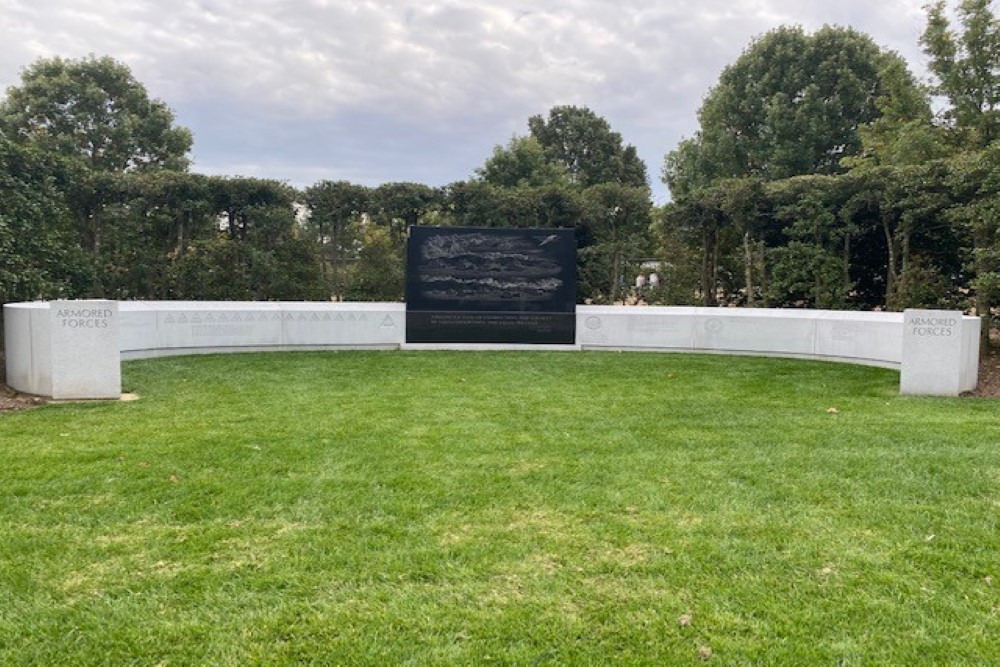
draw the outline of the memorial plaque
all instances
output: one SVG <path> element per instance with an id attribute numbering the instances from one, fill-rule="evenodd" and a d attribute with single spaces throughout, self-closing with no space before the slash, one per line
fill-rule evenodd
<path id="1" fill-rule="evenodd" d="M 406 316 L 406 342 L 411 343 L 575 344 L 576 264 L 576 241 L 573 229 L 439 228 L 410 227 L 407 255 Z"/>
<path id="2" fill-rule="evenodd" d="M 904 311 L 902 360 L 900 382 L 900 393 L 905 394 L 955 396 L 965 389 L 975 388 L 974 378 L 971 387 L 963 387 L 963 360 L 969 352 L 978 357 L 978 336 L 963 337 L 963 314 L 959 311 L 951 311 L 908 309 Z M 975 347 L 974 352 L 964 349 L 970 344 Z"/>
<path id="3" fill-rule="evenodd" d="M 121 392 L 119 337 L 119 305 L 117 301 L 94 300 L 52 301 L 49 306 L 51 325 L 51 361 L 52 367 L 51 396 L 56 399 L 119 399 Z"/>

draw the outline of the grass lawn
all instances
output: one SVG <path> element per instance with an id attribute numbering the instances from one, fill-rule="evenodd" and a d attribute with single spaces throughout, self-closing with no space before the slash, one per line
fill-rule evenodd
<path id="1" fill-rule="evenodd" d="M 142 396 L 137 402 L 53 405 L 0 418 L 0 664 L 92 665 L 101 664 L 613 664 L 996 664 L 1000 657 L 1000 401 L 899 397 L 894 371 L 815 362 L 670 354 L 349 352 L 190 357 L 125 363 L 124 387 Z"/>

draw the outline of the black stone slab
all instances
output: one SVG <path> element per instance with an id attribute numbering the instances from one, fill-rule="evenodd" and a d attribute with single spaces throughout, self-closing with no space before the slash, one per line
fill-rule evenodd
<path id="1" fill-rule="evenodd" d="M 442 228 L 413 226 L 409 229 L 406 296 L 407 314 L 406 339 L 408 343 L 486 343 L 573 344 L 575 339 L 576 267 L 576 242 L 572 229 Z"/>

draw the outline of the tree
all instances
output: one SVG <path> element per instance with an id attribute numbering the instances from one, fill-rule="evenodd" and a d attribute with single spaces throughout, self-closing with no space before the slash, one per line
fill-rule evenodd
<path id="1" fill-rule="evenodd" d="M 403 298 L 404 280 L 403 259 L 400 248 L 394 241 L 389 230 L 375 225 L 367 225 L 362 232 L 362 247 L 347 290 L 347 298 L 351 300 L 374 301 L 397 301 Z"/>
<path id="2" fill-rule="evenodd" d="M 945 4 L 943 0 L 929 6 L 927 26 L 921 40 L 925 52 L 930 59 L 930 68 L 938 80 L 935 91 L 946 97 L 951 106 L 943 113 L 947 126 L 953 131 L 959 151 L 986 151 L 981 155 L 960 155 L 953 161 L 958 183 L 970 184 L 968 175 L 980 172 L 982 165 L 995 164 L 993 146 L 1000 137 L 1000 24 L 992 12 L 989 0 L 960 0 L 956 9 L 961 30 L 956 34 L 945 15 Z M 981 348 L 985 352 L 990 345 L 989 331 L 997 295 L 997 259 L 1000 255 L 1000 234 L 997 229 L 995 196 L 988 185 L 971 200 L 961 201 L 954 219 L 972 232 L 972 248 L 976 311 L 983 320 Z M 978 221 L 973 218 L 977 215 L 985 216 Z M 967 186 L 959 190 L 968 192 Z"/>
<path id="3" fill-rule="evenodd" d="M 948 217 L 971 238 L 971 246 L 968 250 L 968 268 L 972 271 L 976 311 L 983 320 L 981 347 L 984 352 L 988 349 L 989 341 L 988 335 L 992 320 L 992 309 L 1000 299 L 1000 143 L 996 143 L 985 150 L 960 155 L 950 161 L 950 186 L 954 199 L 952 208 L 948 212 Z"/>
<path id="4" fill-rule="evenodd" d="M 188 163 L 186 155 L 192 145 L 192 135 L 187 129 L 174 126 L 174 114 L 162 101 L 150 99 L 144 86 L 134 79 L 128 67 L 108 57 L 97 58 L 92 56 L 79 60 L 56 58 L 38 60 L 22 72 L 21 85 L 9 88 L 6 97 L 0 104 L 0 131 L 13 141 L 33 145 L 42 150 L 82 159 L 90 169 L 110 172 L 149 168 L 185 169 Z"/>
<path id="5" fill-rule="evenodd" d="M 902 113 L 918 116 L 928 107 L 898 55 L 881 51 L 869 37 L 851 29 L 826 27 L 809 36 L 800 28 L 781 27 L 754 41 L 736 62 L 725 69 L 699 111 L 700 131 L 666 158 L 664 178 L 675 194 L 723 178 L 752 176 L 771 181 L 805 174 L 835 174 L 843 171 L 842 159 L 858 153 L 862 145 L 858 128 L 880 117 L 879 100 L 890 97 Z"/>
<path id="6" fill-rule="evenodd" d="M 309 210 L 308 226 L 315 232 L 322 259 L 322 271 L 335 297 L 342 298 L 346 287 L 346 263 L 356 258 L 362 214 L 367 211 L 370 197 L 369 189 L 364 186 L 341 181 L 323 181 L 305 189 L 305 202 Z"/>
<path id="7" fill-rule="evenodd" d="M 772 274 L 769 288 L 773 302 L 783 305 L 806 305 L 817 308 L 843 308 L 853 285 L 850 272 L 850 238 L 852 229 L 838 213 L 843 201 L 843 179 L 827 176 L 816 175 L 795 177 L 772 183 L 769 188 L 769 198 L 774 202 L 776 218 L 786 223 L 784 232 L 788 240 L 779 247 L 772 249 Z"/>
<path id="8" fill-rule="evenodd" d="M 76 241 L 69 212 L 62 194 L 51 173 L 51 167 L 32 149 L 18 146 L 0 135 L 0 302 L 49 298 L 68 298 L 80 295 L 91 281 L 90 268 Z"/>
<path id="9" fill-rule="evenodd" d="M 518 137 L 514 136 L 506 146 L 496 146 L 492 155 L 481 168 L 476 170 L 477 177 L 485 182 L 498 187 L 533 187 L 569 183 L 569 176 L 564 166 L 549 159 L 539 141 L 533 136 Z"/>
<path id="10" fill-rule="evenodd" d="M 697 271 L 696 292 L 698 306 L 717 306 L 720 287 L 720 271 L 727 249 L 733 247 L 726 237 L 732 236 L 730 226 L 720 201 L 719 193 L 714 188 L 705 188 L 668 205 L 661 222 L 661 238 L 686 239 L 691 246 L 697 248 L 698 267 Z M 668 254 L 668 263 L 672 258 Z"/>
<path id="11" fill-rule="evenodd" d="M 603 183 L 614 183 L 631 187 L 649 187 L 645 164 L 640 160 L 634 147 L 630 145 L 624 145 L 620 134 L 612 131 L 607 121 L 585 107 L 557 106 L 550 109 L 547 120 L 540 115 L 532 116 L 528 122 L 530 134 L 542 148 L 549 161 L 561 166 L 568 175 L 571 182 L 581 187 L 587 187 Z"/>
<path id="12" fill-rule="evenodd" d="M 954 32 L 945 14 L 945 2 L 940 0 L 928 7 L 928 24 L 920 40 L 924 50 L 930 60 L 929 67 L 938 79 L 935 92 L 946 97 L 951 106 L 944 114 L 945 121 L 958 135 L 959 145 L 966 149 L 983 149 L 1000 137 L 1000 25 L 990 9 L 991 0 L 960 0 L 956 9 L 962 29 L 958 35 Z"/>
<path id="13" fill-rule="evenodd" d="M 81 246 L 89 252 L 94 268 L 90 296 L 106 295 L 110 280 L 105 271 L 109 264 L 102 256 L 107 237 L 127 238 L 131 230 L 106 230 L 108 206 L 122 205 L 126 190 L 121 181 L 122 174 L 153 170 L 185 170 L 192 138 L 188 129 L 174 126 L 174 115 L 163 102 L 150 99 L 144 87 L 134 79 L 128 67 L 108 57 L 98 58 L 92 56 L 79 60 L 56 58 L 38 60 L 23 71 L 20 85 L 9 88 L 6 97 L 0 100 L 0 134 L 9 140 L 44 154 L 65 193 L 66 204 L 74 215 Z M 124 273 L 131 268 L 125 265 L 112 265 L 113 272 Z M 128 218 L 118 215 L 118 222 Z"/>
<path id="14" fill-rule="evenodd" d="M 419 223 L 422 217 L 441 204 L 443 197 L 440 191 L 423 184 L 403 182 L 381 184 L 370 192 L 369 211 L 374 222 L 387 228 L 393 241 L 401 249 L 403 245 L 408 227 Z"/>
<path id="15" fill-rule="evenodd" d="M 295 223 L 295 213 L 293 206 L 296 196 L 295 190 L 286 184 L 270 179 L 235 177 L 213 177 L 208 180 L 214 211 L 222 216 L 224 228 L 231 239 L 248 242 L 267 248 L 274 246 L 280 238 L 291 230 Z"/>
<path id="16" fill-rule="evenodd" d="M 950 151 L 943 128 L 934 124 L 931 110 L 928 104 L 928 90 L 922 86 L 915 85 L 912 77 L 902 60 L 888 59 L 881 73 L 882 91 L 875 101 L 879 114 L 874 120 L 858 128 L 861 141 L 861 149 L 857 154 L 845 157 L 840 163 L 853 171 L 883 167 L 897 167 L 923 164 L 933 160 L 946 157 Z"/>
<path id="17" fill-rule="evenodd" d="M 622 277 L 632 272 L 628 260 L 646 256 L 649 251 L 650 204 L 647 190 L 613 183 L 603 183 L 582 191 L 583 218 L 577 232 L 580 249 L 580 292 L 596 299 L 608 299 L 613 303 L 624 298 L 622 291 Z"/>

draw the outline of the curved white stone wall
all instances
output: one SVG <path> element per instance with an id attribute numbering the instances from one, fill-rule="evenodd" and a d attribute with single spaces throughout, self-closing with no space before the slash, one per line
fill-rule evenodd
<path id="1" fill-rule="evenodd" d="M 904 339 L 929 328 L 907 326 L 903 313 L 868 313 L 841 311 L 672 307 L 578 306 L 576 344 L 558 349 L 637 350 L 757 355 L 827 360 L 895 368 L 904 366 Z M 404 303 L 246 302 L 119 302 L 113 328 L 121 359 L 222 352 L 332 349 L 535 349 L 541 346 L 469 345 L 406 345 Z M 54 361 L 74 356 L 65 353 L 60 319 L 47 301 L 4 305 L 7 383 L 22 392 L 66 398 L 87 396 L 58 396 L 61 372 Z M 945 313 L 958 323 L 949 330 L 948 344 L 955 348 L 955 382 L 943 384 L 949 394 L 975 388 L 977 379 L 979 318 Z M 928 347 L 905 363 L 913 370 L 935 363 L 941 348 Z"/>
<path id="2" fill-rule="evenodd" d="M 213 302 L 148 301 L 144 302 L 121 302 L 120 348 L 123 360 L 163 356 L 227 352 L 365 348 L 392 349 L 399 347 L 405 334 L 405 304 L 397 303 L 253 302 Z"/>
<path id="3" fill-rule="evenodd" d="M 827 360 L 899 369 L 902 358 L 903 314 L 818 310 L 673 307 L 577 306 L 577 342 L 585 349 L 625 349 L 758 355 Z"/>

